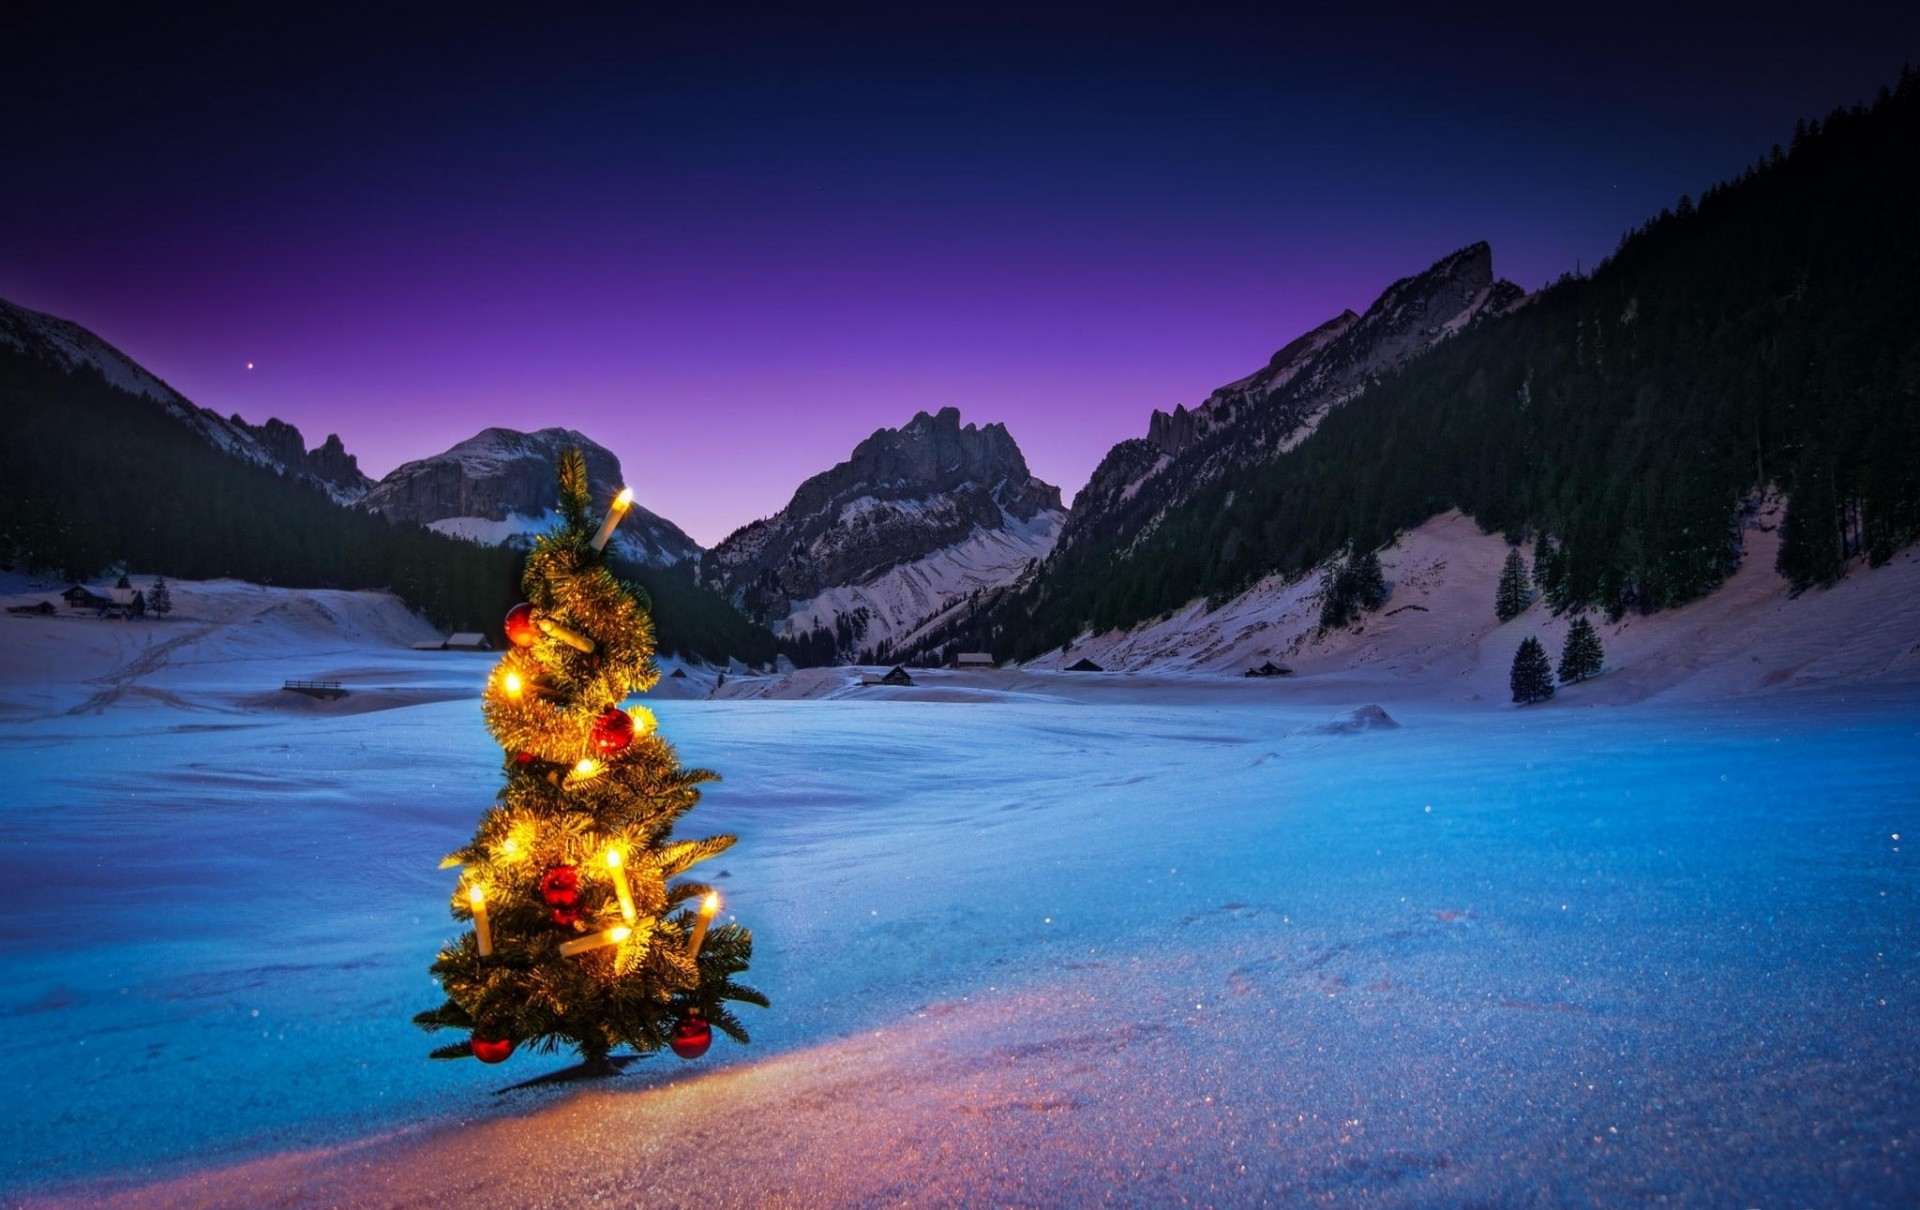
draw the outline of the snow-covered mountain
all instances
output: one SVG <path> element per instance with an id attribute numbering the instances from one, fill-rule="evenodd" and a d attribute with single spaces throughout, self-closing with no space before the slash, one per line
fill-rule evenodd
<path id="1" fill-rule="evenodd" d="M 1152 413 L 1146 438 L 1123 441 L 1110 450 L 1077 498 L 1059 539 L 1056 558 L 1085 556 L 1122 549 L 1166 510 L 1184 502 L 1207 485 L 1289 450 L 1307 437 L 1330 410 L 1358 395 L 1374 379 L 1483 317 L 1510 312 L 1526 300 L 1522 289 L 1493 275 L 1491 247 L 1481 241 L 1444 257 L 1425 271 L 1392 283 L 1362 315 L 1348 310 L 1285 345 L 1261 370 L 1214 390 L 1197 408 Z"/>
<path id="2" fill-rule="evenodd" d="M 776 631 L 798 636 L 817 630 L 836 635 L 842 653 L 899 651 L 931 619 L 982 591 L 998 590 L 1051 550 L 1064 516 L 1059 489 L 1034 478 L 1004 424 L 961 425 L 959 410 L 949 407 L 931 415 L 922 411 L 900 429 L 880 429 L 858 445 L 849 460 L 805 481 L 782 512 L 737 530 L 710 552 L 702 567 L 703 578 Z"/>
<path id="3" fill-rule="evenodd" d="M 435 531 L 488 544 L 526 542 L 556 525 L 554 469 L 562 449 L 577 445 L 585 457 L 595 503 L 603 508 L 626 483 L 618 457 L 577 431 L 555 427 L 529 433 L 491 427 L 440 454 L 406 463 L 391 472 L 360 499 L 357 506 L 397 521 L 421 524 Z M 648 565 L 665 566 L 700 557 L 700 547 L 677 526 L 636 503 L 617 531 L 611 550 L 615 555 Z"/>
<path id="4" fill-rule="evenodd" d="M 196 405 L 106 341 L 76 323 L 0 300 L 0 344 L 54 365 L 69 373 L 90 371 L 126 393 L 149 400 L 198 433 L 212 445 L 242 459 L 315 484 L 343 505 L 363 497 L 373 481 L 359 471 L 355 458 L 345 450 L 338 436 L 330 434 L 322 444 L 309 451 L 298 428 L 274 418 L 259 426 L 247 424 L 238 414 L 229 418 Z"/>

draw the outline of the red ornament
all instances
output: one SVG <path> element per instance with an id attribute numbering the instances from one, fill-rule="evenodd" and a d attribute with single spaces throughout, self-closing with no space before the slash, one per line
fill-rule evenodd
<path id="1" fill-rule="evenodd" d="M 690 1011 L 678 1021 L 669 1044 L 670 1049 L 683 1060 L 697 1059 L 706 1053 L 710 1047 L 712 1039 L 712 1028 L 698 1013 Z"/>
<path id="2" fill-rule="evenodd" d="M 534 617 L 534 610 L 530 603 L 523 602 L 511 608 L 505 617 L 504 628 L 507 638 L 516 645 L 523 647 L 529 646 L 539 637 L 540 633 Z"/>
<path id="3" fill-rule="evenodd" d="M 625 710 L 613 705 L 597 717 L 591 732 L 591 741 L 597 752 L 604 756 L 612 755 L 627 747 L 634 735 L 635 727 L 632 716 Z"/>
<path id="4" fill-rule="evenodd" d="M 537 759 L 533 753 L 523 751 L 515 754 L 514 759 L 517 764 L 524 765 L 529 765 L 535 762 Z"/>
<path id="5" fill-rule="evenodd" d="M 579 876 L 576 866 L 561 865 L 549 869 L 542 878 L 540 888 L 544 902 L 551 908 L 550 918 L 553 924 L 560 927 L 571 927 L 579 921 L 582 914 L 579 892 Z"/>
<path id="6" fill-rule="evenodd" d="M 471 1039 L 471 1047 L 474 1057 L 485 1063 L 494 1064 L 501 1062 L 510 1056 L 515 1047 L 515 1042 L 510 1038 L 485 1038 L 476 1032 Z"/>

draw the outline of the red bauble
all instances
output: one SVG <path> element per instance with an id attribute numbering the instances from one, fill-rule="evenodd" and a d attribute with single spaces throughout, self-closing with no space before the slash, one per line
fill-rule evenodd
<path id="1" fill-rule="evenodd" d="M 669 1043 L 670 1049 L 683 1060 L 691 1060 L 701 1057 L 709 1050 L 712 1040 L 712 1028 L 698 1013 L 689 1012 L 679 1020 Z"/>
<path id="2" fill-rule="evenodd" d="M 533 606 L 529 603 L 523 602 L 511 608 L 505 617 L 504 628 L 507 638 L 516 645 L 523 647 L 529 646 L 541 635 L 535 620 Z"/>
<path id="3" fill-rule="evenodd" d="M 579 876 L 576 866 L 561 865 L 549 869 L 542 878 L 540 888 L 544 902 L 551 908 L 550 919 L 554 925 L 565 928 L 574 926 L 582 917 L 579 890 Z"/>
<path id="4" fill-rule="evenodd" d="M 474 1057 L 485 1063 L 493 1064 L 501 1062 L 510 1056 L 515 1047 L 515 1042 L 509 1038 L 485 1038 L 476 1032 L 471 1039 L 471 1047 Z"/>
<path id="5" fill-rule="evenodd" d="M 544 901 L 550 906 L 567 906 L 578 902 L 579 875 L 576 867 L 562 864 L 551 868 L 542 877 L 540 888 Z"/>
<path id="6" fill-rule="evenodd" d="M 537 759 L 533 753 L 523 751 L 515 754 L 514 759 L 517 764 L 524 765 L 529 765 L 535 762 Z"/>
<path id="7" fill-rule="evenodd" d="M 597 752 L 604 756 L 612 755 L 627 747 L 634 735 L 635 727 L 632 716 L 625 710 L 613 705 L 598 716 L 591 731 L 591 741 Z"/>

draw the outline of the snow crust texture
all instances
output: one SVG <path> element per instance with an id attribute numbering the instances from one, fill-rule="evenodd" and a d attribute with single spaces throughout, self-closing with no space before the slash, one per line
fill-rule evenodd
<path id="1" fill-rule="evenodd" d="M 218 584 L 178 586 L 183 619 L 145 624 L 5 616 L 3 746 L 13 790 L 0 814 L 0 1016 L 12 1114 L 0 1198 L 20 1205 L 646 1205 L 1323 1204 L 1911 1204 L 1920 1194 L 1920 1079 L 1909 1044 L 1920 1025 L 1920 872 L 1915 866 L 1920 697 L 1911 679 L 1809 684 L 1720 699 L 1662 697 L 1617 710 L 1540 710 L 1454 700 L 1414 679 L 1406 692 L 1187 674 L 953 673 L 916 688 L 955 700 L 653 701 L 684 759 L 725 772 L 701 809 L 708 823 L 744 837 L 715 874 L 758 939 L 755 974 L 774 1000 L 748 1049 L 724 1045 L 696 1066 L 656 1057 L 610 1085 L 487 1095 L 560 1060 L 520 1054 L 500 1069 L 428 1062 L 408 1015 L 432 997 L 423 963 L 443 940 L 452 874 L 435 868 L 497 786 L 498 759 L 477 712 L 489 656 L 407 650 L 408 615 L 370 594 L 297 594 Z M 356 693 L 333 704 L 265 689 L 295 671 L 345 680 Z"/>

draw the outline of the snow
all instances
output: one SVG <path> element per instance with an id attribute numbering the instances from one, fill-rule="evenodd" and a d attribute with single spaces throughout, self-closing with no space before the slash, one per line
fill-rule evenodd
<path id="1" fill-rule="evenodd" d="M 1479 536 L 1438 527 L 1388 564 L 1427 607 L 1288 656 L 1294 678 L 1220 676 L 1263 641 L 1229 627 L 1136 673 L 916 672 L 916 689 L 844 688 L 845 669 L 793 673 L 837 700 L 661 700 L 652 704 L 685 760 L 725 772 L 689 824 L 743 837 L 720 864 L 728 911 L 756 930 L 754 1046 L 723 1043 L 696 1065 L 656 1056 L 605 1085 L 488 1094 L 561 1063 L 522 1052 L 500 1068 L 432 1063 L 408 1016 L 439 1001 L 425 966 L 452 929 L 440 856 L 463 841 L 498 787 L 498 761 L 476 707 L 490 656 L 407 650 L 424 627 L 389 597 L 174 582 L 177 614 L 160 622 L 0 616 L 0 735 L 10 782 L 0 821 L 1 1038 L 12 1106 L 0 1199 L 22 1205 L 647 1205 L 1326 1204 L 1911 1204 L 1920 1194 L 1920 1070 L 1916 1070 L 1920 679 L 1896 655 L 1920 633 L 1895 605 L 1912 560 L 1787 603 L 1739 580 L 1678 624 L 1638 618 L 1607 638 L 1610 672 L 1525 711 L 1481 694 L 1481 666 L 1552 622 L 1538 608 L 1496 633 L 1445 643 L 1439 613 L 1467 607 Z M 1890 614 L 1872 640 L 1766 631 L 1769 611 L 1826 622 L 1872 614 Z M 355 692 L 334 704 L 274 691 L 282 676 L 343 679 Z M 722 692 L 765 693 L 775 681 L 730 675 Z M 59 590 L 3 581 L 5 605 Z"/>

